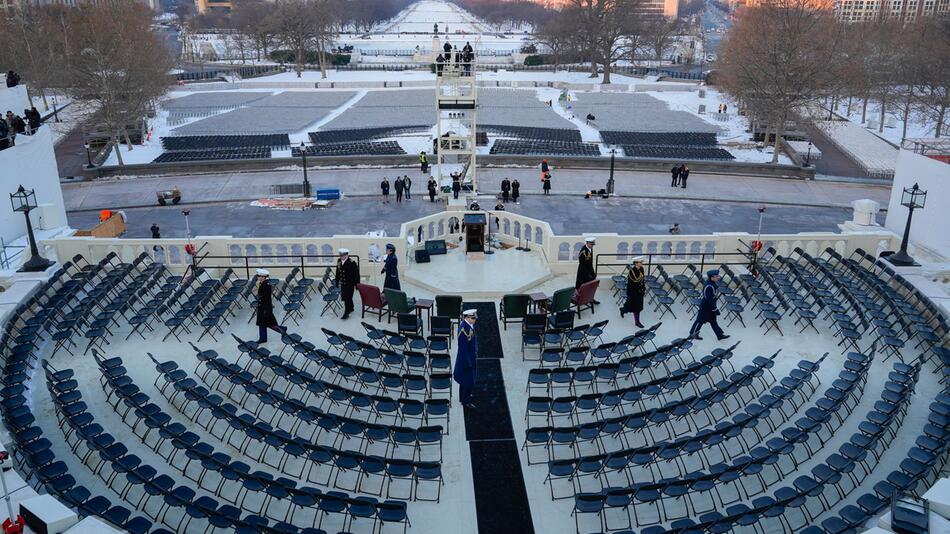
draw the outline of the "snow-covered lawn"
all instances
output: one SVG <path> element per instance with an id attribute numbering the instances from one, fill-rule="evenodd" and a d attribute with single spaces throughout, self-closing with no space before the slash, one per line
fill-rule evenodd
<path id="1" fill-rule="evenodd" d="M 880 104 L 874 101 L 869 102 L 865 116 L 865 120 L 862 124 L 862 101 L 854 98 L 849 115 L 847 101 L 839 102 L 835 113 L 866 129 L 870 132 L 895 144 L 899 145 L 902 141 L 903 127 L 903 116 L 896 104 L 888 104 L 885 109 L 884 124 L 883 131 L 880 131 Z M 936 122 L 918 113 L 912 112 L 908 122 L 906 138 L 934 138 Z M 945 119 L 945 125 L 941 130 L 942 136 L 946 136 L 950 126 L 950 113 Z"/>

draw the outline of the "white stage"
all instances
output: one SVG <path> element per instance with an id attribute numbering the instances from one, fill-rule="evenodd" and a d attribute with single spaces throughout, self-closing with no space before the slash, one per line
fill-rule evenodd
<path id="1" fill-rule="evenodd" d="M 523 293 L 553 277 L 551 272 L 539 251 L 522 252 L 513 248 L 505 250 L 498 250 L 493 254 L 468 257 L 461 248 L 450 249 L 446 255 L 433 255 L 429 263 L 410 263 L 402 274 L 403 278 L 436 294 L 454 294 L 469 297 L 498 297 L 511 293 Z"/>

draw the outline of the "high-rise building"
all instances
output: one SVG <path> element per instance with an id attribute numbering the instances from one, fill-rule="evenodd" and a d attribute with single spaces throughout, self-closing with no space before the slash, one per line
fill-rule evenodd
<path id="1" fill-rule="evenodd" d="M 645 15 L 660 16 L 664 16 L 668 18 L 676 18 L 678 15 L 679 0 L 645 0 L 636 8 Z"/>
<path id="2" fill-rule="evenodd" d="M 921 17 L 944 16 L 950 15 L 950 0 L 835 0 L 833 9 L 837 18 L 847 22 L 862 22 L 878 20 L 897 20 L 909 22 Z"/>

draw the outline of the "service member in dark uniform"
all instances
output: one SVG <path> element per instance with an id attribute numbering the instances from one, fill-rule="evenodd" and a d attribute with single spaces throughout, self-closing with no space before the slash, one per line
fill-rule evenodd
<path id="1" fill-rule="evenodd" d="M 349 258 L 349 249 L 342 248 L 338 250 L 340 255 L 337 265 L 335 279 L 337 285 L 340 289 L 341 298 L 344 303 L 344 313 L 341 319 L 347 319 L 354 310 L 353 294 L 360 277 L 359 268 L 356 262 Z"/>
<path id="2" fill-rule="evenodd" d="M 436 189 L 437 185 L 434 177 L 430 176 L 427 186 L 430 202 L 434 202 L 436 194 Z"/>
<path id="3" fill-rule="evenodd" d="M 595 242 L 595 237 L 586 237 L 585 244 L 581 249 L 578 256 L 578 267 L 576 277 L 575 290 L 585 283 L 596 279 L 596 274 L 593 262 L 593 250 Z"/>
<path id="4" fill-rule="evenodd" d="M 391 243 L 386 245 L 386 253 L 384 267 L 380 274 L 385 274 L 384 284 L 383 285 L 384 289 L 388 289 L 401 290 L 397 268 L 398 260 L 395 251 L 395 246 Z"/>
<path id="5" fill-rule="evenodd" d="M 458 331 L 457 353 L 453 371 L 453 378 L 459 385 L 459 400 L 462 405 L 471 408 L 476 408 L 473 399 L 473 391 L 476 381 L 477 341 L 475 328 L 476 318 L 476 310 L 471 309 L 463 311 L 463 319 L 460 323 Z"/>
<path id="6" fill-rule="evenodd" d="M 720 293 L 717 285 L 719 280 L 719 269 L 714 269 L 707 272 L 707 281 L 704 287 L 702 298 L 696 318 L 690 330 L 690 336 L 696 339 L 703 339 L 698 335 L 703 324 L 710 323 L 718 339 L 723 340 L 731 337 L 724 334 L 717 320 L 719 313 L 717 302 Z"/>
<path id="7" fill-rule="evenodd" d="M 640 328 L 645 328 L 640 319 L 640 314 L 644 308 L 643 302 L 645 291 L 645 273 L 643 267 L 643 256 L 633 258 L 632 264 L 627 271 L 626 284 L 626 300 L 624 305 L 620 309 L 621 318 L 626 313 L 634 313 L 635 325 Z"/>
<path id="8" fill-rule="evenodd" d="M 270 329 L 282 334 L 286 332 L 286 328 L 279 325 L 274 314 L 272 298 L 272 294 L 273 288 L 269 281 L 269 272 L 265 269 L 256 269 L 256 281 L 258 285 L 257 294 L 256 323 L 259 328 L 259 334 L 258 343 L 267 343 L 267 330 Z"/>

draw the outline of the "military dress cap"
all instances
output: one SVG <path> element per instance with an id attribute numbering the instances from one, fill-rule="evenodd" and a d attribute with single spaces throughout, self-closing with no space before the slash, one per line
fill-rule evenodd
<path id="1" fill-rule="evenodd" d="M 718 269 L 714 269 L 707 271 L 707 273 L 706 273 L 708 277 L 717 276 L 720 274 L 720 270 Z"/>
<path id="2" fill-rule="evenodd" d="M 349 254 L 349 250 L 346 248 L 340 248 L 339 250 L 338 248 L 338 253 L 342 255 L 345 254 Z"/>
<path id="3" fill-rule="evenodd" d="M 395 247 L 394 244 L 390 243 L 387 243 L 385 247 L 386 249 L 395 251 Z"/>
<path id="4" fill-rule="evenodd" d="M 473 309 L 468 309 L 470 310 L 466 310 L 463 312 L 463 316 L 470 316 L 474 317 L 477 316 L 477 310 Z"/>
<path id="5" fill-rule="evenodd" d="M 256 274 L 259 276 L 269 276 L 269 271 L 265 269 L 259 268 L 260 269 L 256 269 Z"/>
<path id="6" fill-rule="evenodd" d="M 642 256 L 637 256 L 631 259 L 631 263 L 642 262 L 643 262 L 645 258 Z"/>
<path id="7" fill-rule="evenodd" d="M 585 242 L 588 243 L 595 243 L 596 241 L 596 237 L 590 236 L 586 237 L 585 238 Z"/>

